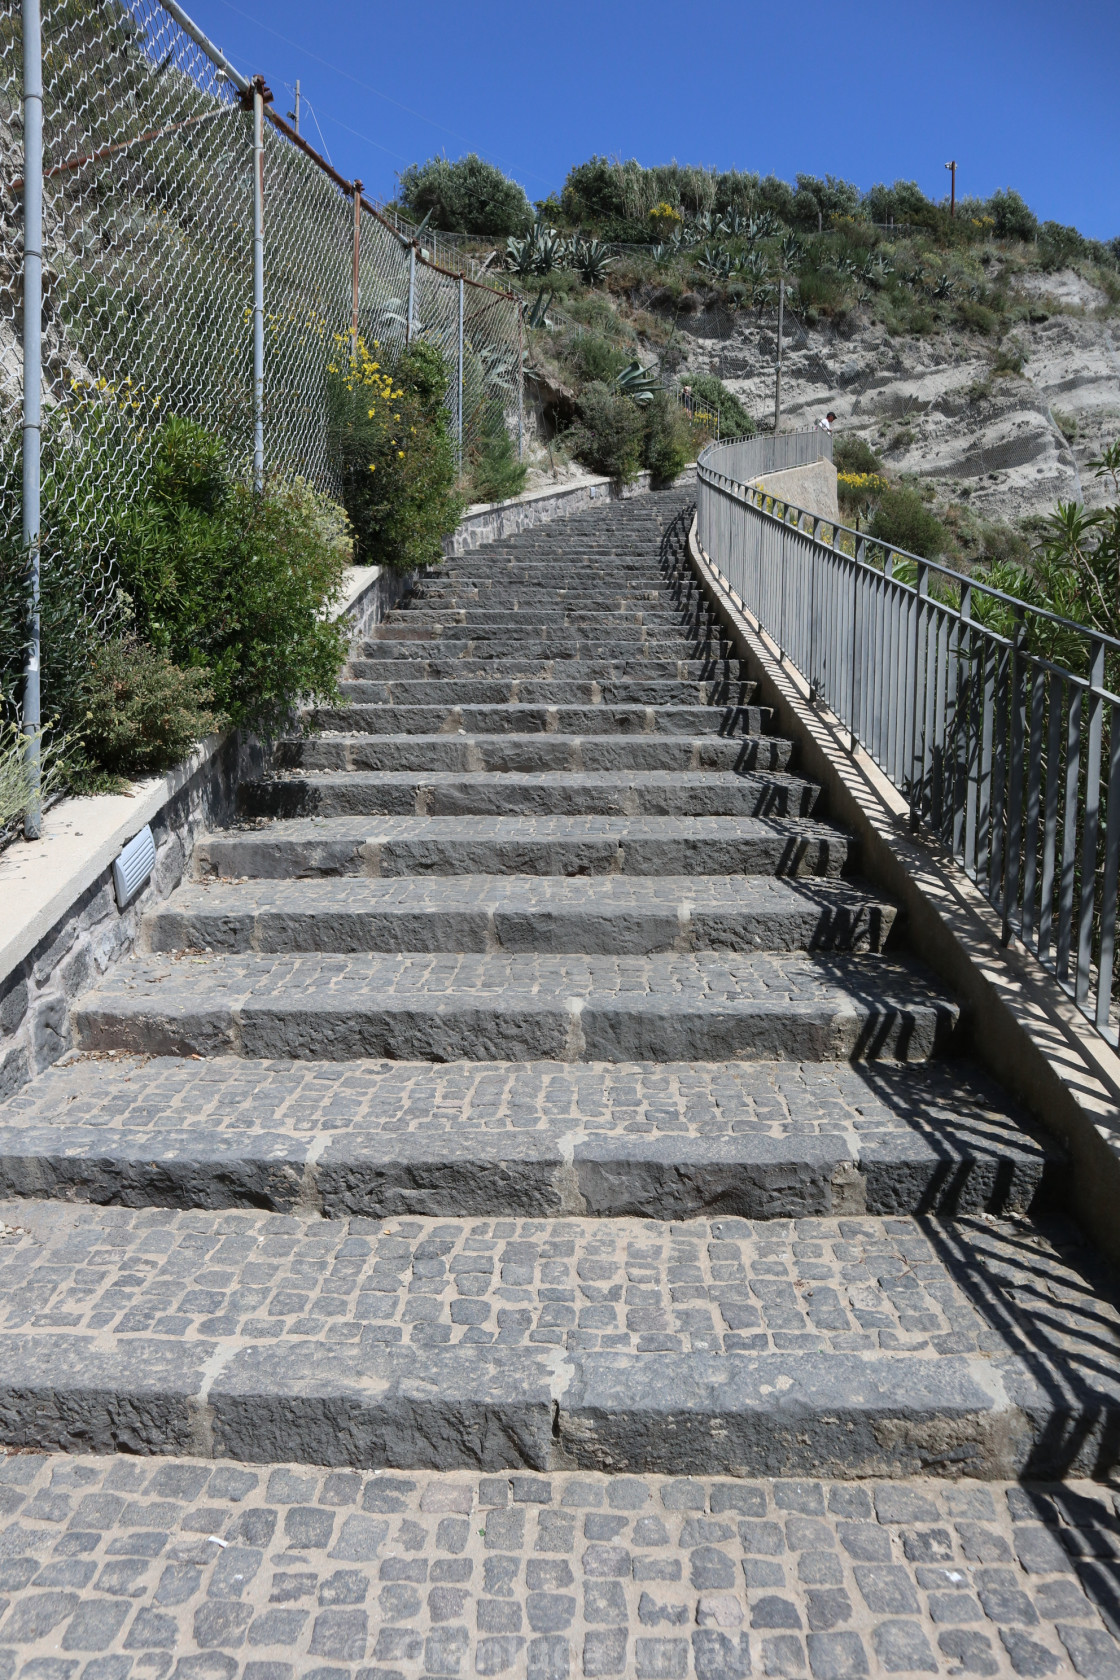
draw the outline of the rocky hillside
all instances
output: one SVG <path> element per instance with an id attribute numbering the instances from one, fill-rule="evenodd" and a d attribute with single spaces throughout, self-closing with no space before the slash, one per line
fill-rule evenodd
<path id="1" fill-rule="evenodd" d="M 1103 499 L 1103 485 L 1081 470 L 1102 445 L 1120 435 L 1120 319 L 1106 294 L 1072 268 L 1048 274 L 1026 271 L 1010 283 L 1027 307 L 1003 343 L 948 322 L 939 332 L 897 335 L 859 309 L 812 326 L 787 311 L 783 350 L 782 427 L 810 424 L 830 408 L 838 414 L 838 430 L 853 430 L 866 439 L 893 473 L 915 476 L 930 486 L 939 505 L 964 502 L 984 517 L 1014 520 L 1049 509 L 1057 498 Z M 717 373 L 762 424 L 773 424 L 777 331 L 777 310 L 733 312 L 693 293 L 677 317 L 676 340 L 685 353 L 680 379 L 692 368 Z"/>

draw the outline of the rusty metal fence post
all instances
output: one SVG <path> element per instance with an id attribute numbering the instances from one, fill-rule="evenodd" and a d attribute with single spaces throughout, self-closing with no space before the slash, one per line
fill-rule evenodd
<path id="1" fill-rule="evenodd" d="M 351 357 L 356 361 L 359 324 L 360 287 L 360 251 L 362 182 L 356 178 L 353 184 L 354 216 L 353 233 L 352 300 L 351 337 Z"/>

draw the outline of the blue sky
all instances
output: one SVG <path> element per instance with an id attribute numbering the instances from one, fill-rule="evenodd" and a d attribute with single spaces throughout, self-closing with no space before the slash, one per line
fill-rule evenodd
<path id="1" fill-rule="evenodd" d="M 1016 186 L 1039 216 L 1075 225 L 1098 239 L 1120 235 L 1120 104 L 1115 87 L 1120 54 L 1120 5 L 1102 0 L 940 0 L 937 5 L 906 0 L 799 0 L 795 6 L 643 0 L 424 0 L 424 4 L 372 4 L 364 0 L 185 0 L 197 21 L 245 73 L 264 72 L 284 112 L 297 75 L 336 167 L 381 199 L 394 196 L 396 170 L 445 149 L 452 158 L 473 149 L 521 181 L 532 200 L 560 187 L 569 166 L 597 153 L 745 168 L 792 178 L 798 172 L 840 174 L 866 188 L 877 180 L 914 179 L 933 197 L 947 191 L 946 159 L 958 159 L 958 192 L 985 196 L 998 186 Z M 305 109 L 304 132 L 319 139 Z"/>

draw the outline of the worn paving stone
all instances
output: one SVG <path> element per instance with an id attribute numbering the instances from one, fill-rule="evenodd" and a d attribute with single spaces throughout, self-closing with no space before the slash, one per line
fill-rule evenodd
<path id="1" fill-rule="evenodd" d="M 718 1680 L 749 1676 L 1052 1675 L 1111 1680 L 1120 1664 L 1107 1606 L 1074 1575 L 1006 1569 L 1005 1604 L 992 1601 L 961 1530 L 976 1519 L 1010 1554 L 1042 1510 L 1059 1559 L 1085 1519 L 1070 1504 L 1083 1501 L 1099 1534 L 1119 1531 L 1114 1495 L 1094 1483 L 1052 1488 L 967 1483 L 920 1485 L 950 1554 L 938 1569 L 912 1563 L 906 1545 L 920 1530 L 891 1519 L 870 1519 L 895 1582 L 893 1615 L 852 1551 L 844 1515 L 855 1490 L 847 1485 L 559 1474 L 449 1475 L 327 1470 L 299 1465 L 22 1454 L 0 1460 L 0 1674 L 15 1680 L 381 1680 L 487 1674 L 555 1680 L 600 1674 Z M 796 1512 L 809 1496 L 819 1514 L 808 1520 Z M 811 1585 L 824 1572 L 835 1584 L 825 1591 Z M 972 1608 L 947 1618 L 949 1599 Z"/>
<path id="2" fill-rule="evenodd" d="M 836 1212 L 1025 1211 L 1060 1188 L 1064 1163 L 1051 1146 L 1037 1140 L 994 1084 L 966 1065 L 929 1064 L 905 1072 L 888 1064 L 454 1064 L 399 1063 L 315 1064 L 218 1058 L 209 1063 L 105 1054 L 74 1056 L 0 1106 L 0 1190 L 8 1194 L 60 1195 L 139 1206 L 251 1206 L 379 1216 L 412 1213 L 539 1215 L 564 1211 L 674 1219 L 715 1211 L 760 1219 Z"/>

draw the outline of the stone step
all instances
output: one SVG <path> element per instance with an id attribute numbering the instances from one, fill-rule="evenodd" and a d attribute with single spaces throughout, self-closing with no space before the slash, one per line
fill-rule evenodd
<path id="1" fill-rule="evenodd" d="M 599 815 L 806 817 L 812 814 L 820 794 L 818 785 L 782 772 L 619 770 L 599 772 L 388 772 L 356 771 L 277 777 L 238 785 L 239 806 L 245 816 L 466 815 Z"/>
<path id="2" fill-rule="evenodd" d="M 769 709 L 753 706 L 587 704 L 582 706 L 503 702 L 498 704 L 448 705 L 390 704 L 315 708 L 306 715 L 310 728 L 336 733 L 410 736 L 454 734 L 477 735 L 530 735 L 546 733 L 570 737 L 720 735 L 731 739 L 766 732 L 772 715 Z"/>
<path id="3" fill-rule="evenodd" d="M 620 658 L 642 656 L 684 658 L 702 657 L 705 651 L 682 623 L 644 627 L 622 623 L 615 629 L 588 630 L 562 625 L 547 627 L 527 619 L 522 625 L 511 619 L 478 626 L 453 625 L 442 627 L 387 622 L 374 626 L 367 636 L 365 647 L 389 646 L 398 657 L 401 649 L 418 646 L 424 654 L 433 651 L 431 644 L 439 644 L 435 652 L 481 650 L 481 656 L 519 654 L 545 649 L 552 657 Z M 722 642 L 713 648 L 717 654 L 722 651 Z"/>
<path id="4" fill-rule="evenodd" d="M 118 1452 L 363 1468 L 606 1471 L 636 1475 L 823 1478 L 1108 1475 L 1117 1468 L 1120 1368 L 1115 1346 L 1116 1304 L 1095 1292 L 1073 1233 L 1021 1221 L 843 1218 L 759 1223 L 727 1217 L 671 1223 L 628 1218 L 327 1220 L 262 1212 L 137 1210 L 23 1201 L 0 1204 L 7 1235 L 0 1250 L 0 1289 L 8 1306 L 0 1336 L 0 1432 L 9 1445 L 32 1451 L 87 1444 Z M 875 1524 L 854 1522 L 845 1532 L 849 1553 L 883 1565 L 889 1553 Z M 632 1566 L 617 1529 L 603 1531 L 593 1570 L 608 1581 Z M 370 1522 L 340 1528 L 337 1553 L 345 1558 L 388 1533 Z M 912 1553 L 943 1565 L 953 1546 L 934 1532 L 911 1540 Z M 785 1538 L 747 1524 L 747 1555 L 773 1557 Z M 1005 1620 L 1033 1618 L 1006 1598 L 1011 1583 L 996 1569 L 989 1586 Z M 910 1608 L 895 1573 L 864 1579 L 894 1608 Z M 293 1554 L 324 1528 L 313 1508 L 287 1536 Z M 98 1527 L 108 1509 L 94 1504 L 70 1519 Z M 256 1561 L 237 1548 L 226 1574 L 245 1574 Z M 494 1525 L 495 1553 L 516 1536 Z M 906 1521 L 929 1514 L 900 1498 Z M 206 1510 L 194 1544 L 214 1531 Z M 1024 1297 L 1049 1309 L 1022 1314 Z M 813 1542 L 828 1551 L 823 1523 Z"/>
<path id="5" fill-rule="evenodd" d="M 275 746 L 275 763 L 279 769 L 381 771 L 527 773 L 561 772 L 704 771 L 740 772 L 786 770 L 792 755 L 792 744 L 784 738 L 763 735 L 728 737 L 713 734 L 698 736 L 600 734 L 568 735 L 541 731 L 530 734 L 492 734 L 445 733 L 405 735 L 335 734 L 280 739 Z"/>
<path id="6" fill-rule="evenodd" d="M 640 877 L 732 875 L 839 876 L 852 866 L 855 845 L 843 831 L 810 821 L 737 817 L 453 817 L 314 818 L 275 821 L 256 828 L 215 832 L 198 840 L 192 859 L 199 877 L 294 879 L 309 876 L 454 876 L 463 874 Z"/>
<path id="7" fill-rule="evenodd" d="M 210 955 L 138 957 L 110 972 L 100 986 L 80 995 L 70 1007 L 75 1040 L 82 1049 L 207 1056 L 225 1054 L 339 1061 L 382 1056 L 397 1060 L 630 1061 L 661 1057 L 676 1060 L 889 1058 L 919 1061 L 949 1046 L 959 1009 L 930 978 L 910 965 L 874 957 L 697 953 L 636 956 L 501 954 Z"/>
<path id="8" fill-rule="evenodd" d="M 475 609 L 482 607 L 497 610 L 525 611 L 534 607 L 563 611 L 572 609 L 611 612 L 672 610 L 672 598 L 668 589 L 658 580 L 650 579 L 646 587 L 639 580 L 620 587 L 606 581 L 594 584 L 587 580 L 580 584 L 568 585 L 547 581 L 512 583 L 505 579 L 478 580 L 472 583 L 448 578 L 419 584 L 408 598 L 408 609 Z"/>
<path id="9" fill-rule="evenodd" d="M 178 1673 L 176 1678 L 364 1680 L 502 1674 L 513 1680 L 602 1675 L 742 1680 L 751 1675 L 878 1676 L 901 1671 L 1106 1678 L 1117 1662 L 1107 1564 L 1092 1556 L 1118 1534 L 1112 1493 L 1084 1479 L 1059 1488 L 917 1478 L 906 1484 L 613 1476 L 590 1472 L 385 1472 L 164 1457 L 102 1457 L 71 1452 L 11 1455 L 0 1468 L 5 1504 L 0 1530 L 8 1577 L 27 1583 L 8 1617 L 24 1680 L 56 1680 L 79 1669 L 55 1652 L 103 1651 L 81 1669 L 82 1680 Z M 939 1565 L 920 1561 L 935 1543 Z"/>
<path id="10" fill-rule="evenodd" d="M 260 1063 L 222 1056 L 204 1064 L 118 1054 L 70 1059 L 0 1105 L 0 1194 L 179 1208 L 252 1207 L 325 1216 L 630 1216 L 665 1221 L 719 1213 L 761 1220 L 844 1214 L 1019 1213 L 1052 1205 L 1063 1187 L 1065 1163 L 1054 1145 L 1035 1137 L 999 1088 L 968 1064 L 639 1063 L 620 1066 L 558 1063 Z"/>
<path id="11" fill-rule="evenodd" d="M 605 642 L 567 637 L 539 638 L 512 637 L 507 640 L 418 635 L 387 640 L 368 639 L 352 644 L 352 658 L 368 660 L 383 659 L 397 661 L 419 660 L 501 662 L 496 668 L 535 669 L 546 663 L 554 665 L 625 664 L 644 673 L 655 674 L 658 666 L 668 661 L 676 670 L 684 663 L 721 663 L 735 657 L 732 645 L 724 640 L 695 640 L 682 636 L 670 642 L 646 643 L 615 638 Z"/>
<path id="12" fill-rule="evenodd" d="M 515 677 L 450 677 L 433 680 L 414 679 L 372 680 L 346 676 L 339 686 L 347 705 L 465 705 L 596 706 L 746 706 L 751 701 L 756 685 L 750 681 L 713 680 L 688 682 L 677 679 L 627 679 L 610 681 L 546 679 Z"/>
<path id="13" fill-rule="evenodd" d="M 375 658 L 352 657 L 343 669 L 347 680 L 383 683 L 480 680 L 494 683 L 508 680 L 605 685 L 624 682 L 639 685 L 662 682 L 751 684 L 745 667 L 736 658 L 686 659 L 610 659 L 590 660 L 512 657 L 508 658 L 446 657 L 425 649 L 422 657 L 392 658 L 392 649 L 380 648 Z"/>
<path id="14" fill-rule="evenodd" d="M 639 606 L 596 607 L 587 601 L 550 606 L 540 601 L 523 606 L 503 595 L 491 603 L 431 606 L 412 600 L 406 606 L 394 608 L 383 621 L 384 625 L 433 625 L 446 628 L 460 626 L 478 630 L 521 623 L 547 633 L 565 625 L 602 635 L 634 628 L 677 634 L 681 628 L 681 615 L 668 604 L 661 606 L 649 603 Z"/>
<path id="15" fill-rule="evenodd" d="M 351 952 L 525 952 L 630 955 L 678 951 L 882 951 L 894 923 L 896 908 L 854 885 L 760 877 L 641 877 L 614 875 L 563 878 L 484 874 L 438 877 L 187 883 L 144 915 L 141 942 L 151 952 L 202 950 L 224 953 Z"/>

